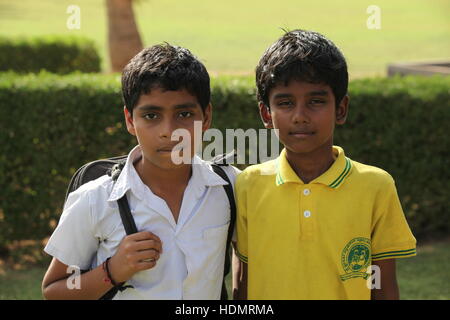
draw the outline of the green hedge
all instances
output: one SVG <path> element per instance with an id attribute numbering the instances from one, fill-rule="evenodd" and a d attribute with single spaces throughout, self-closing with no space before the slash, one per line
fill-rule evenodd
<path id="1" fill-rule="evenodd" d="M 22 76 L 11 73 L 2 73 L 0 77 L 0 144 L 2 149 L 0 160 L 0 245 L 16 239 L 41 239 L 50 234 L 60 215 L 66 189 L 70 178 L 76 169 L 86 162 L 99 158 L 125 154 L 136 144 L 134 138 L 127 133 L 123 121 L 119 75 L 99 75 L 73 74 L 62 76 L 45 73 Z M 450 98 L 450 78 L 439 77 L 427 78 L 411 77 L 361 80 L 353 81 L 349 89 L 351 97 L 349 119 L 346 125 L 337 129 L 335 143 L 344 147 L 348 155 L 355 160 L 378 166 L 390 172 L 395 178 L 400 196 L 406 215 L 415 235 L 419 237 L 444 235 L 450 231 L 448 192 L 449 170 L 448 160 L 449 138 L 446 131 L 449 120 Z M 262 128 L 257 110 L 252 78 L 218 78 L 213 80 L 214 127 L 222 128 Z"/>
<path id="2" fill-rule="evenodd" d="M 61 36 L 46 36 L 44 37 L 30 37 L 14 38 L 0 37 L 0 71 L 7 71 L 9 70 L 21 73 L 36 72 L 43 70 L 60 74 L 65 74 L 76 71 L 87 72 L 100 72 L 100 57 L 95 46 L 93 41 L 85 38 Z"/>

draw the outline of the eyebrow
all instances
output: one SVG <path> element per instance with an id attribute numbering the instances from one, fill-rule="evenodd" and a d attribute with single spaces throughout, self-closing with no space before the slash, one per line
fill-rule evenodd
<path id="1" fill-rule="evenodd" d="M 308 96 L 320 96 L 325 97 L 329 95 L 329 92 L 326 90 L 318 90 L 316 91 L 311 91 L 306 94 Z M 289 98 L 293 96 L 293 94 L 289 93 L 278 93 L 272 97 L 275 99 Z"/>
<path id="2" fill-rule="evenodd" d="M 155 105 L 144 105 L 136 108 L 136 110 L 143 112 L 156 111 L 162 111 L 167 108 Z M 173 106 L 174 111 L 175 110 L 184 109 L 192 109 L 196 108 L 196 104 L 194 103 L 185 103 L 181 104 Z"/>
<path id="3" fill-rule="evenodd" d="M 292 94 L 280 93 L 276 94 L 275 94 L 273 98 L 275 99 L 282 98 L 287 98 L 292 97 Z"/>

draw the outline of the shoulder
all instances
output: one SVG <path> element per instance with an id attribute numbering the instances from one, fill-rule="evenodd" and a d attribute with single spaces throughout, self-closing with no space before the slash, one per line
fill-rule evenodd
<path id="1" fill-rule="evenodd" d="M 94 180 L 88 182 L 82 185 L 77 189 L 69 194 L 66 202 L 65 207 L 75 202 L 82 201 L 86 201 L 91 205 L 95 205 L 100 201 L 104 201 L 106 202 L 112 189 L 114 183 L 112 179 L 108 175 L 104 175 Z"/>
<path id="2" fill-rule="evenodd" d="M 351 176 L 352 180 L 361 183 L 365 185 L 370 186 L 377 188 L 382 188 L 395 185 L 395 182 L 392 176 L 386 171 L 382 169 L 375 166 L 365 164 L 352 160 L 351 159 L 352 169 Z"/>
<path id="3" fill-rule="evenodd" d="M 82 185 L 76 190 L 69 194 L 64 206 L 60 219 L 60 223 L 66 220 L 69 221 L 71 225 L 84 225 L 84 227 L 90 229 L 93 233 L 97 233 L 99 227 L 98 223 L 110 212 L 115 209 L 116 203 L 108 201 L 114 182 L 109 176 L 105 175 Z"/>
<path id="4" fill-rule="evenodd" d="M 239 176 L 240 177 L 248 179 L 257 179 L 258 177 L 272 175 L 276 175 L 276 171 L 277 169 L 276 165 L 277 161 L 275 160 L 271 160 L 266 162 L 259 164 L 249 166 L 244 170 L 242 172 Z"/>
<path id="5" fill-rule="evenodd" d="M 223 170 L 223 171 L 230 181 L 234 191 L 235 188 L 236 178 L 241 171 L 241 170 L 231 165 L 218 165 L 219 168 Z M 211 171 L 215 171 L 212 168 L 213 163 L 208 163 L 208 167 L 209 167 Z"/>
<path id="6" fill-rule="evenodd" d="M 277 172 L 276 160 L 272 160 L 256 165 L 252 165 L 248 167 L 239 174 L 236 181 L 236 187 L 242 188 L 246 186 L 255 184 L 266 183 L 273 180 L 273 176 L 275 176 Z"/>
<path id="7" fill-rule="evenodd" d="M 63 233 L 72 234 L 81 228 L 89 230 L 95 235 L 97 228 L 97 223 L 101 218 L 110 208 L 110 204 L 107 202 L 112 183 L 112 179 L 107 176 L 103 176 L 88 182 L 82 185 L 77 189 L 69 194 L 65 203 L 57 228 L 57 230 L 63 230 Z"/>
<path id="8" fill-rule="evenodd" d="M 238 168 L 232 165 L 224 165 L 226 166 L 221 166 L 221 167 L 226 173 L 228 177 L 234 181 L 236 178 L 242 171 Z"/>

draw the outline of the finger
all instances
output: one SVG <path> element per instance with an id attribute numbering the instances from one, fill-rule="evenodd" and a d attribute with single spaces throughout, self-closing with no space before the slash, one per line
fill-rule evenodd
<path id="1" fill-rule="evenodd" d="M 137 270 L 141 270 L 139 271 L 150 269 L 156 266 L 156 260 L 152 260 L 154 261 L 146 261 L 138 262 L 137 265 Z"/>
<path id="2" fill-rule="evenodd" d="M 160 241 L 159 237 L 151 232 L 147 231 L 142 231 L 128 236 L 129 239 L 135 241 L 151 240 Z"/>
<path id="3" fill-rule="evenodd" d="M 141 261 L 150 262 L 159 260 L 160 254 L 156 250 L 150 249 L 152 250 L 146 250 L 137 252 L 134 258 L 135 258 L 137 262 L 143 262 Z"/>
<path id="4" fill-rule="evenodd" d="M 160 241 L 150 240 L 144 240 L 135 243 L 135 247 L 136 251 L 146 250 L 151 249 L 155 250 L 161 253 L 162 251 L 162 244 Z"/>

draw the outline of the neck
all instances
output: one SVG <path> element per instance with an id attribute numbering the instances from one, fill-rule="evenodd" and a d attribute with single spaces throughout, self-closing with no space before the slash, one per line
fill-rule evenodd
<path id="1" fill-rule="evenodd" d="M 184 189 L 187 185 L 191 176 L 192 168 L 191 164 L 182 165 L 175 168 L 164 168 L 158 167 L 143 157 L 134 164 L 137 172 L 144 183 L 155 193 L 177 189 L 179 187 Z"/>
<path id="2" fill-rule="evenodd" d="M 327 145 L 322 148 L 317 149 L 309 153 L 296 153 L 289 151 L 286 147 L 286 158 L 288 162 L 294 171 L 301 180 L 306 184 L 310 182 L 318 177 L 328 170 L 335 161 L 335 157 L 333 153 L 332 145 Z"/>

